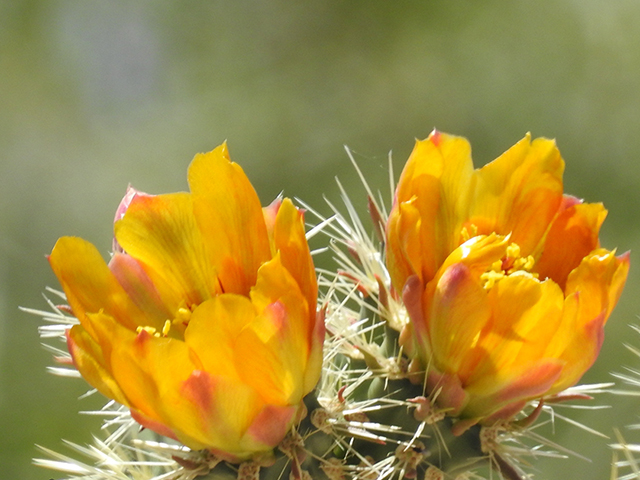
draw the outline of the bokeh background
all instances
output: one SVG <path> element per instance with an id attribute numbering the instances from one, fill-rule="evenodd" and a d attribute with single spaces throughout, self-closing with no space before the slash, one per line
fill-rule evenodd
<path id="1" fill-rule="evenodd" d="M 99 419 L 77 414 L 102 404 L 100 398 L 78 399 L 87 389 L 82 381 L 54 377 L 44 372 L 51 355 L 42 349 L 36 330 L 40 320 L 17 310 L 19 305 L 46 309 L 41 293 L 46 286 L 58 286 L 44 258 L 60 235 L 78 235 L 93 242 L 106 254 L 110 248 L 112 216 L 128 183 L 152 194 L 186 189 L 186 168 L 194 153 L 209 150 L 227 139 L 233 159 L 242 165 L 266 204 L 282 190 L 326 211 L 322 195 L 339 200 L 333 176 L 339 176 L 355 199 L 363 194 L 342 145 L 350 146 L 371 183 L 387 193 L 386 162 L 390 150 L 398 172 L 417 138 L 425 138 L 433 127 L 470 138 L 477 166 L 494 158 L 527 133 L 556 138 L 567 164 L 565 190 L 590 201 L 603 201 L 610 211 L 601 236 L 603 245 L 640 253 L 640 3 L 636 0 L 576 0 L 500 1 L 496 0 L 352 1 L 219 0 L 186 2 L 32 0 L 0 2 L 0 477 L 8 479 L 48 479 L 57 475 L 30 465 L 37 444 L 64 451 L 61 438 L 84 444 L 99 432 Z M 592 459 L 545 460 L 538 463 L 538 478 L 608 478 L 611 455 L 604 440 L 559 422 L 553 440 Z M 609 324 L 602 356 L 584 380 L 590 382 L 610 381 L 610 373 L 635 362 L 621 344 L 640 342 L 627 324 L 638 322 L 640 270 L 634 265 L 623 297 Z M 596 401 L 615 408 L 573 416 L 604 433 L 637 421 L 640 399 L 605 396 Z"/>

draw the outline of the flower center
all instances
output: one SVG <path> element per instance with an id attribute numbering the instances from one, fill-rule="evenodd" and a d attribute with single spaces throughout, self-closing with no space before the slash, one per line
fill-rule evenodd
<path id="1" fill-rule="evenodd" d="M 537 279 L 539 274 L 530 272 L 535 263 L 533 256 L 529 255 L 525 257 L 520 255 L 520 247 L 516 243 L 512 243 L 507 247 L 505 256 L 501 259 L 496 261 L 491 265 L 491 269 L 481 275 L 480 279 L 483 283 L 483 288 L 489 290 L 498 282 L 504 278 L 514 275 L 525 276 Z"/>
<path id="2" fill-rule="evenodd" d="M 136 329 L 136 333 L 141 333 L 139 332 L 145 331 L 154 337 L 158 338 L 167 336 L 170 330 L 171 324 L 171 320 L 166 320 L 160 333 L 155 327 L 147 326 L 138 326 Z"/>
<path id="3" fill-rule="evenodd" d="M 192 310 L 183 305 L 177 309 L 174 320 L 166 319 L 160 332 L 159 330 L 151 326 L 139 326 L 135 329 L 137 334 L 144 330 L 145 331 L 154 337 L 159 338 L 168 336 L 171 330 L 172 326 L 175 326 L 179 332 L 183 333 L 190 320 L 192 314 Z"/>

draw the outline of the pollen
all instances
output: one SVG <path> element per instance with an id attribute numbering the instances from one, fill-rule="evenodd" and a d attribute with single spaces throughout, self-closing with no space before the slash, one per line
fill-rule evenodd
<path id="1" fill-rule="evenodd" d="M 180 307 L 182 308 L 179 308 L 176 314 L 176 320 L 179 320 L 187 322 L 189 321 L 191 315 L 191 311 L 184 307 Z"/>
<path id="2" fill-rule="evenodd" d="M 140 334 L 143 330 L 149 334 L 154 337 L 158 338 L 160 337 L 160 333 L 159 332 L 158 333 L 156 328 L 149 326 L 138 326 L 136 329 L 136 333 Z"/>
<path id="3" fill-rule="evenodd" d="M 476 225 L 474 224 L 470 224 L 468 229 L 465 225 L 462 229 L 460 234 L 463 240 L 463 243 L 474 237 L 478 235 L 478 229 Z"/>
<path id="4" fill-rule="evenodd" d="M 513 259 L 520 257 L 520 246 L 515 243 L 511 243 L 507 248 L 506 253 L 507 257 Z"/>
<path id="5" fill-rule="evenodd" d="M 136 333 L 140 333 L 143 331 L 147 332 L 150 335 L 156 338 L 167 337 L 171 327 L 172 323 L 170 320 L 166 320 L 160 333 L 155 327 L 147 326 L 138 326 L 136 329 Z"/>
<path id="6" fill-rule="evenodd" d="M 162 334 L 165 338 L 168 334 L 170 330 L 172 323 L 170 320 L 166 320 L 163 326 L 162 333 Z"/>
<path id="7" fill-rule="evenodd" d="M 509 276 L 526 276 L 530 278 L 538 279 L 538 274 L 531 272 L 535 264 L 535 260 L 533 256 L 529 255 L 525 257 L 521 256 L 521 250 L 518 244 L 512 243 L 507 246 L 505 257 L 492 263 L 490 269 L 481 275 L 480 279 L 483 283 L 483 288 L 489 290 L 494 287 L 497 282 Z"/>
<path id="8" fill-rule="evenodd" d="M 502 272 L 498 272 L 491 270 L 481 274 L 480 278 L 483 282 L 483 289 L 490 290 L 499 280 L 503 279 L 506 275 Z"/>

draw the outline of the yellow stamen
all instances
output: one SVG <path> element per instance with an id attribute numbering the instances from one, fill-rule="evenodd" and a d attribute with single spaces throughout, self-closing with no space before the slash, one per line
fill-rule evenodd
<path id="1" fill-rule="evenodd" d="M 516 259 L 521 256 L 520 255 L 520 247 L 516 243 L 512 243 L 507 247 L 506 252 L 506 256 L 509 258 Z"/>
<path id="2" fill-rule="evenodd" d="M 470 224 L 468 230 L 466 226 L 462 228 L 461 232 L 461 236 L 463 240 L 463 243 L 474 237 L 478 235 L 478 229 L 476 225 L 472 224 Z"/>
<path id="3" fill-rule="evenodd" d="M 514 275 L 537 279 L 539 274 L 530 272 L 535 264 L 535 258 L 531 255 L 524 257 L 520 256 L 521 251 L 519 245 L 515 243 L 511 243 L 507 248 L 505 257 L 503 259 L 496 261 L 491 264 L 491 269 L 481 275 L 480 279 L 483 283 L 483 288 L 489 290 L 500 280 L 508 276 Z"/>
<path id="4" fill-rule="evenodd" d="M 491 289 L 495 284 L 497 282 L 506 276 L 504 273 L 491 270 L 481 274 L 480 278 L 483 282 L 483 288 L 487 290 Z"/>
<path id="5" fill-rule="evenodd" d="M 161 335 L 157 330 L 156 328 L 149 326 L 139 326 L 136 328 L 136 332 L 139 333 L 143 331 L 145 331 L 149 334 L 158 339 Z"/>
<path id="6" fill-rule="evenodd" d="M 471 344 L 470 347 L 472 349 L 476 347 L 479 341 L 481 334 L 480 330 L 475 336 L 473 339 Z"/>
<path id="7" fill-rule="evenodd" d="M 192 313 L 188 308 L 184 307 L 179 307 L 176 313 L 176 317 L 173 322 L 177 324 L 178 323 L 188 324 L 189 321 Z"/>
<path id="8" fill-rule="evenodd" d="M 143 330 L 147 332 L 148 334 L 152 335 L 156 336 L 154 335 L 158 332 L 157 331 L 154 327 L 148 326 L 138 326 L 136 329 L 136 333 L 141 333 Z"/>
<path id="9" fill-rule="evenodd" d="M 166 320 L 163 326 L 162 333 L 163 337 L 166 337 L 168 334 L 170 330 L 172 323 L 170 320 Z"/>

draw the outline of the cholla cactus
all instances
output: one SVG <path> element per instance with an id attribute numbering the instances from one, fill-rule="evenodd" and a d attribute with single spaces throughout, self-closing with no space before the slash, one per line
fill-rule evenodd
<path id="1" fill-rule="evenodd" d="M 315 313 L 316 285 L 299 213 L 288 200 L 278 201 L 257 216 L 255 193 L 238 167 L 231 167 L 224 148 L 195 159 L 190 171 L 191 193 L 155 197 L 130 191 L 116 214 L 114 253 L 108 268 L 86 241 L 62 238 L 50 258 L 69 305 L 41 315 L 53 325 L 41 331 L 48 336 L 68 337 L 69 353 L 55 351 L 60 362 L 74 365 L 93 386 L 113 400 L 101 413 L 111 436 L 91 447 L 71 446 L 89 458 L 86 464 L 45 449 L 50 458 L 37 463 L 86 479 L 325 479 L 332 480 L 529 478 L 525 468 L 538 456 L 567 453 L 529 428 L 557 402 L 587 398 L 606 386 L 573 387 L 595 358 L 602 340 L 602 329 L 622 290 L 628 269 L 628 256 L 618 257 L 598 246 L 598 230 L 606 214 L 601 205 L 584 204 L 562 194 L 562 160 L 552 141 L 524 139 L 488 167 L 474 171 L 467 141 L 436 132 L 417 145 L 402 174 L 389 215 L 380 196 L 374 195 L 363 176 L 373 226 L 369 232 L 343 189 L 343 205 L 326 218 L 304 204 L 317 223 L 306 235 L 326 234 L 338 269 L 318 271 L 319 297 Z M 323 359 L 320 363 L 320 335 L 324 335 Z"/>
<path id="2" fill-rule="evenodd" d="M 612 474 L 610 478 L 620 480 L 636 480 L 640 479 L 640 444 L 628 442 L 625 436 L 630 434 L 615 429 L 615 438 L 616 442 L 611 445 L 613 451 Z M 613 374 L 616 379 L 622 381 L 623 388 L 615 390 L 616 394 L 635 397 L 640 396 L 640 371 L 636 365 L 629 367 L 625 367 L 624 372 L 617 372 Z M 633 354 L 638 359 L 640 359 L 640 351 L 637 340 L 636 341 L 625 345 Z M 625 426 L 628 430 L 635 431 L 640 430 L 640 424 L 635 423 Z M 640 327 L 635 325 L 631 325 L 636 334 L 640 334 Z M 634 438 L 637 435 L 632 434 Z"/>

